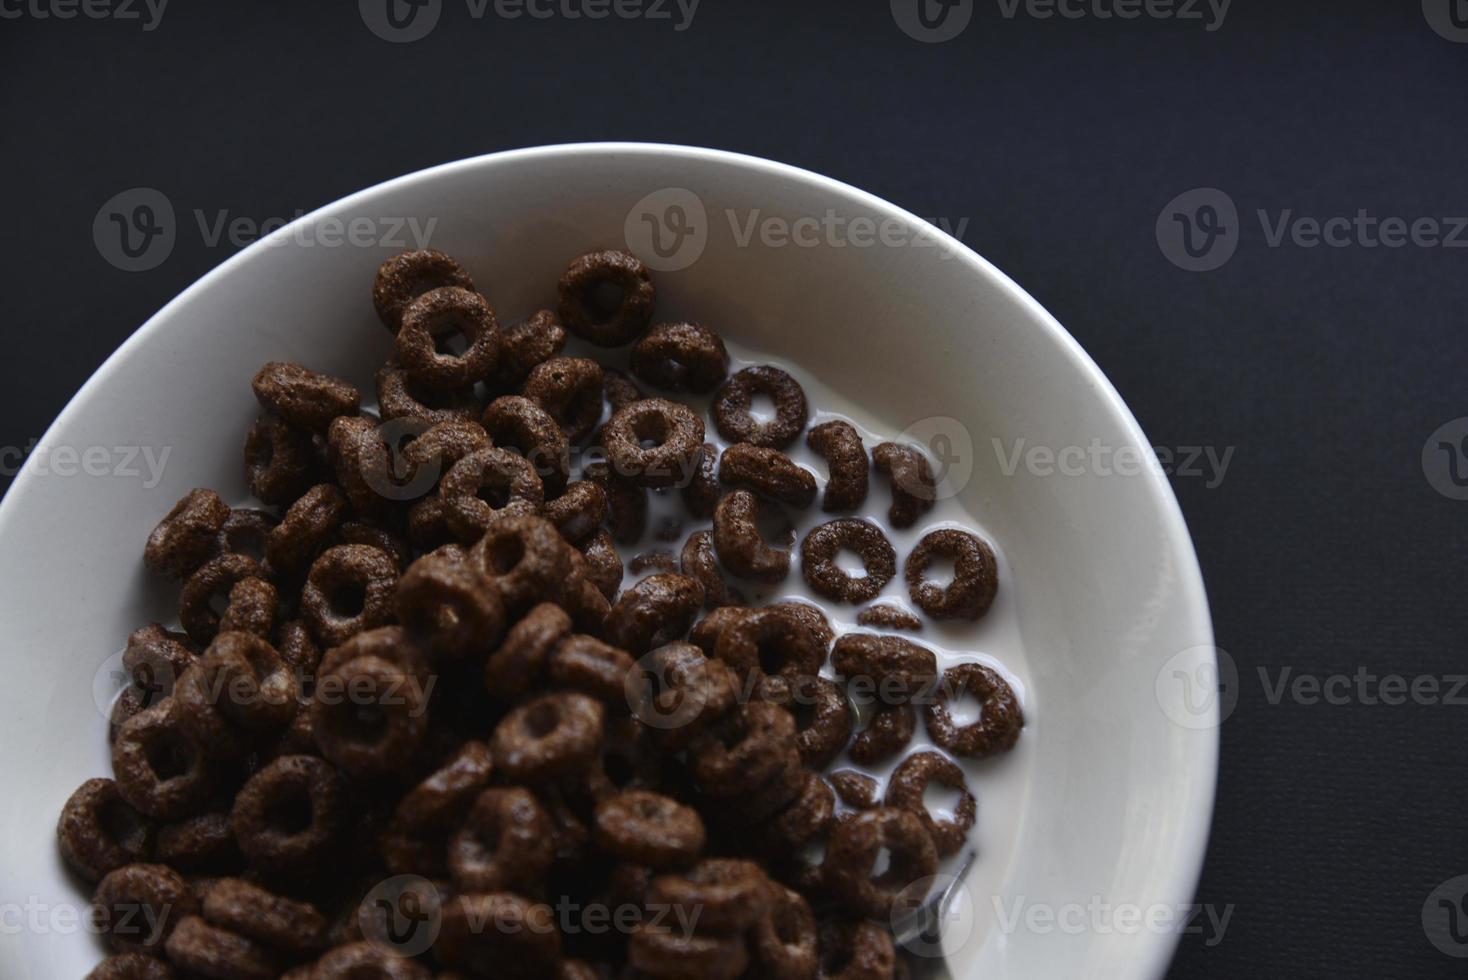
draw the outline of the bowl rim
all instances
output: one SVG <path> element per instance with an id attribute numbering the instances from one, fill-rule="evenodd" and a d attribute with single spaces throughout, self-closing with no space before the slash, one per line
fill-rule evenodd
<path id="1" fill-rule="evenodd" d="M 1027 310 L 1056 352 L 1078 370 L 1133 443 L 1141 448 L 1152 445 L 1118 392 L 1085 350 L 1037 300 L 984 257 L 944 230 L 901 207 L 843 181 L 799 167 L 739 152 L 680 144 L 639 141 L 561 143 L 504 150 L 460 159 L 388 179 L 324 204 L 254 242 L 214 266 L 154 313 L 102 362 L 65 405 L 35 444 L 38 450 L 50 446 L 51 437 L 80 412 L 94 389 L 104 384 L 122 362 L 195 294 L 208 289 L 263 249 L 273 248 L 330 212 L 349 211 L 387 191 L 431 183 L 451 174 L 514 161 L 615 154 L 681 158 L 736 167 L 769 179 L 795 182 L 852 200 L 863 207 L 909 224 L 942 244 L 945 251 L 996 290 Z M 1219 754 L 1218 705 L 1216 698 L 1188 741 L 1192 753 L 1186 764 L 1207 776 L 1187 818 L 1192 830 L 1160 878 L 1165 882 L 1160 900 L 1179 906 L 1191 903 L 1201 877 L 1216 799 Z M 1197 636 L 1207 636 L 1209 648 L 1204 661 L 1212 660 L 1217 669 L 1212 622 L 1200 565 L 1177 498 L 1160 467 L 1147 467 L 1135 485 L 1148 494 L 1176 563 L 1179 603 Z M 4 540 L 25 499 L 43 487 L 38 475 L 26 466 L 13 481 L 0 504 L 0 541 Z M 1138 968 L 1145 975 L 1162 976 L 1169 966 L 1181 933 L 1154 933 Z"/>

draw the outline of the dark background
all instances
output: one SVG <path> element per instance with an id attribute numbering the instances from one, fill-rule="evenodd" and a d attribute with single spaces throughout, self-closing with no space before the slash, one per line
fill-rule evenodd
<path id="1" fill-rule="evenodd" d="M 203 241 L 192 211 L 255 219 L 294 215 L 400 173 L 492 150 L 577 140 L 644 139 L 731 148 L 831 174 L 924 215 L 969 221 L 962 237 L 1037 297 L 1100 363 L 1157 445 L 1235 450 L 1223 483 L 1174 478 L 1209 583 L 1219 642 L 1239 666 L 1239 705 L 1225 725 L 1217 811 L 1199 901 L 1235 908 L 1222 943 L 1183 938 L 1173 976 L 1462 976 L 1463 965 L 1430 945 L 1418 915 L 1436 885 L 1468 870 L 1462 706 L 1271 703 L 1258 673 L 1447 675 L 1460 671 L 1467 614 L 1456 572 L 1467 505 L 1435 492 L 1420 463 L 1424 442 L 1441 424 L 1468 413 L 1465 252 L 1449 248 L 1270 247 L 1254 212 L 1441 218 L 1466 214 L 1468 46 L 1434 34 L 1417 3 L 1236 1 L 1217 32 L 1196 21 L 1004 18 L 996 0 L 978 0 L 968 29 L 947 43 L 920 44 L 899 30 L 886 2 L 703 0 L 689 30 L 650 20 L 471 20 L 462 0 L 447 0 L 439 28 L 418 43 L 388 44 L 368 31 L 353 2 L 220 4 L 173 0 L 155 31 L 121 20 L 0 19 L 0 132 L 3 143 L 0 334 L 9 369 L 0 388 L 0 446 L 26 447 L 112 349 L 165 302 L 236 249 Z M 92 218 L 112 195 L 140 185 L 160 189 L 179 212 L 178 244 L 157 269 L 128 274 L 105 262 L 91 236 Z M 1211 185 L 1228 192 L 1240 211 L 1238 253 L 1219 271 L 1190 274 L 1167 261 L 1153 232 L 1160 211 L 1180 192 Z"/>

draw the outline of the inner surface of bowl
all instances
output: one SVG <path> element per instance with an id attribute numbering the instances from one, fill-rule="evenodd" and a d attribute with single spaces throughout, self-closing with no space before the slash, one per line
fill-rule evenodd
<path id="1" fill-rule="evenodd" d="M 461 260 L 504 320 L 554 305 L 555 278 L 571 258 L 594 247 L 630 247 L 655 266 L 659 320 L 700 319 L 750 355 L 797 365 L 867 428 L 952 447 L 947 486 L 1004 555 L 1006 611 L 1022 649 L 1029 729 L 993 797 L 977 782 L 981 851 L 947 944 L 954 976 L 1157 976 L 1165 969 L 1200 866 L 1212 800 L 1217 746 L 1209 709 L 1181 703 L 1166 674 L 1211 665 L 1211 631 L 1196 562 L 1166 481 L 1156 472 L 1033 465 L 1032 449 L 1103 446 L 1116 457 L 1147 445 L 1125 408 L 1086 356 L 1033 301 L 976 256 L 904 212 L 827 178 L 738 155 L 666 146 L 601 144 L 519 151 L 460 162 L 388 183 L 320 210 L 226 262 L 154 317 L 85 387 L 37 449 L 57 462 L 99 446 L 132 466 L 50 468 L 18 479 L 0 510 L 0 577 L 7 630 L 0 721 L 13 775 L 0 808 L 0 899 L 27 904 L 25 939 L 0 945 L 0 975 L 22 977 L 84 975 L 99 953 L 77 917 L 86 894 L 56 857 L 53 823 L 64 800 L 85 777 L 109 773 L 100 696 L 127 633 L 147 621 L 175 618 L 176 591 L 145 576 L 139 556 L 149 529 L 188 488 L 209 485 L 234 502 L 246 499 L 240 444 L 257 410 L 248 380 L 265 360 L 295 360 L 345 377 L 366 391 L 392 340 L 374 319 L 368 292 L 376 266 L 389 254 L 424 242 Z M 351 244 L 352 219 L 371 222 L 373 245 Z M 1140 927 L 1128 927 L 1117 911 L 1133 906 L 1155 914 Z M 993 654 L 980 630 L 973 652 Z"/>

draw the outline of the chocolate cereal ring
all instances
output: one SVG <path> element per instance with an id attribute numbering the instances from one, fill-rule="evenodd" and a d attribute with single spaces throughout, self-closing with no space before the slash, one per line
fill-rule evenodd
<path id="1" fill-rule="evenodd" d="M 163 629 L 157 622 L 135 630 L 129 637 L 124 652 L 122 662 L 131 680 L 141 690 L 166 696 L 172 693 L 177 679 L 195 659 L 194 653 L 185 645 L 188 636 Z"/>
<path id="2" fill-rule="evenodd" d="M 693 776 L 702 792 L 715 797 L 731 797 L 746 793 L 774 777 L 786 764 L 786 754 L 795 739 L 795 723 L 790 713 L 783 708 L 766 702 L 751 702 L 740 706 L 696 739 L 690 749 Z"/>
<path id="3" fill-rule="evenodd" d="M 255 870 L 271 875 L 297 875 L 323 871 L 356 816 L 348 802 L 346 782 L 331 764 L 315 756 L 295 755 L 276 758 L 249 778 L 236 796 L 231 813 L 231 825 L 240 849 Z"/>
<path id="4" fill-rule="evenodd" d="M 797 731 L 796 742 L 803 764 L 813 769 L 823 769 L 847 746 L 854 724 L 850 704 L 843 690 L 835 682 L 823 677 L 804 678 L 797 688 L 791 709 L 795 719 Z"/>
<path id="5" fill-rule="evenodd" d="M 835 634 L 827 617 L 819 607 L 808 601 L 785 600 L 774 604 L 769 608 L 778 608 L 797 619 L 805 626 L 822 650 L 823 654 L 828 651 L 835 638 Z"/>
<path id="6" fill-rule="evenodd" d="M 495 522 L 512 517 L 539 514 L 545 493 L 541 479 L 530 462 L 508 449 L 496 447 L 475 452 L 458 461 L 441 480 L 440 495 L 449 527 L 465 541 L 473 541 Z"/>
<path id="7" fill-rule="evenodd" d="M 832 420 L 813 427 L 806 435 L 807 446 L 827 461 L 829 476 L 823 496 L 822 508 L 827 512 L 838 512 L 858 509 L 865 501 L 868 494 L 870 462 L 859 434 L 853 426 L 842 420 Z"/>
<path id="8" fill-rule="evenodd" d="M 212 885 L 202 901 L 202 913 L 207 922 L 273 949 L 296 955 L 305 955 L 324 947 L 328 922 L 313 905 L 279 895 L 248 881 L 237 878 L 223 878 Z"/>
<path id="9" fill-rule="evenodd" d="M 63 807 L 57 826 L 57 834 L 62 857 L 71 868 L 88 881 L 96 881 L 119 867 L 148 859 L 152 850 L 154 835 L 153 824 L 125 802 L 112 779 L 94 778 L 86 781 L 72 795 Z"/>
<path id="10" fill-rule="evenodd" d="M 556 526 L 566 540 L 575 544 L 580 544 L 599 529 L 606 518 L 608 510 L 607 495 L 601 486 L 589 480 L 582 479 L 569 484 L 561 495 L 544 505 L 543 516 Z"/>
<path id="11" fill-rule="evenodd" d="M 971 533 L 953 528 L 945 528 L 928 532 L 916 545 L 905 563 L 904 573 L 913 602 L 934 619 L 979 619 L 989 610 L 997 590 L 997 570 L 994 554 L 987 544 Z M 939 586 L 926 580 L 925 575 L 934 558 L 952 560 L 954 568 L 953 579 L 947 586 Z"/>
<path id="12" fill-rule="evenodd" d="M 491 745 L 496 763 L 510 780 L 528 782 L 543 782 L 577 770 L 595 757 L 601 743 L 604 709 L 600 703 L 584 695 L 571 692 L 559 692 L 542 696 L 511 711 L 496 725 Z"/>
<path id="13" fill-rule="evenodd" d="M 879 785 L 876 779 L 867 774 L 855 770 L 845 769 L 829 773 L 826 778 L 843 804 L 855 810 L 866 810 L 879 806 Z"/>
<path id="14" fill-rule="evenodd" d="M 490 693 L 505 700 L 511 700 L 528 692 L 540 678 L 551 653 L 570 632 L 572 627 L 571 619 L 562 607 L 547 601 L 534 607 L 510 629 L 497 650 L 490 655 L 485 667 L 485 686 Z"/>
<path id="15" fill-rule="evenodd" d="M 600 347 L 619 347 L 633 342 L 647 330 L 655 298 L 655 291 L 647 268 L 635 257 L 623 251 L 606 250 L 586 254 L 574 260 L 560 279 L 558 286 L 560 320 L 570 332 Z M 610 289 L 620 294 L 615 302 L 605 302 L 601 296 Z"/>
<path id="16" fill-rule="evenodd" d="M 426 489 L 437 482 L 455 463 L 474 452 L 492 447 L 493 442 L 480 424 L 474 421 L 455 419 L 437 423 L 427 428 L 403 448 L 401 457 L 413 470 L 412 484 Z"/>
<path id="17" fill-rule="evenodd" d="M 680 922 L 688 919 L 676 915 L 677 909 L 689 914 L 698 909 L 697 929 L 711 933 L 741 933 L 753 925 L 758 918 L 766 893 L 767 880 L 758 865 L 744 859 L 710 858 L 699 862 L 684 872 L 657 876 L 649 883 L 648 900 L 649 906 L 663 906 L 673 910 Z"/>
<path id="18" fill-rule="evenodd" d="M 697 811 L 659 793 L 639 790 L 629 790 L 601 799 L 595 807 L 595 838 L 599 847 L 620 859 L 656 870 L 682 867 L 692 863 L 703 849 L 706 839 L 704 824 Z"/>
<path id="19" fill-rule="evenodd" d="M 230 591 L 225 610 L 220 619 L 219 628 L 221 633 L 234 631 L 250 633 L 260 637 L 269 637 L 273 632 L 279 605 L 278 590 L 263 578 L 249 577 L 237 582 Z"/>
<path id="20" fill-rule="evenodd" d="M 767 608 L 755 610 L 731 623 L 720 633 L 715 645 L 715 656 L 729 666 L 742 682 L 751 675 L 768 679 L 779 678 L 789 685 L 801 678 L 816 675 L 823 663 L 823 653 L 802 623 L 782 609 Z"/>
<path id="21" fill-rule="evenodd" d="M 630 369 L 635 376 L 653 387 L 676 392 L 706 393 L 715 390 L 727 374 L 729 358 L 722 339 L 713 331 L 696 323 L 662 323 L 653 326 L 632 349 L 630 356 Z"/>
<path id="22" fill-rule="evenodd" d="M 368 417 L 354 416 L 335 419 L 328 432 L 327 447 L 329 460 L 338 485 L 359 515 L 377 517 L 388 513 L 393 503 L 402 497 L 401 488 L 397 482 L 392 450 L 387 444 L 381 427 Z M 414 421 L 414 425 L 429 426 L 427 421 Z"/>
<path id="23" fill-rule="evenodd" d="M 762 365 L 745 368 L 734 375 L 718 391 L 713 402 L 713 415 L 718 432 L 732 443 L 748 443 L 757 446 L 784 450 L 798 438 L 808 419 L 808 407 L 803 389 L 792 376 L 777 367 Z M 751 412 L 752 399 L 757 394 L 763 394 L 771 399 L 775 407 L 775 417 L 767 421 L 757 421 Z"/>
<path id="24" fill-rule="evenodd" d="M 303 429 L 324 433 L 335 418 L 346 415 L 355 415 L 360 407 L 360 394 L 354 386 L 342 380 L 292 362 L 269 362 L 259 369 L 252 381 L 252 389 L 258 402 L 265 411 Z"/>
<path id="25" fill-rule="evenodd" d="M 772 980 L 814 980 L 819 962 L 818 929 L 809 904 L 799 892 L 771 882 L 766 890 L 766 897 L 750 936 L 750 946 L 761 975 Z"/>
<path id="26" fill-rule="evenodd" d="M 293 426 L 279 417 L 267 413 L 261 415 L 248 431 L 244 445 L 245 476 L 251 493 L 262 502 L 273 505 L 289 504 L 312 484 L 320 460 L 310 431 Z"/>
<path id="27" fill-rule="evenodd" d="M 186 874 L 232 873 L 242 868 L 243 860 L 234 839 L 228 813 L 211 812 L 161 826 L 156 836 L 155 859 Z"/>
<path id="28" fill-rule="evenodd" d="M 523 394 L 558 422 L 566 436 L 574 444 L 587 438 L 600 422 L 603 409 L 604 376 L 601 364 L 587 358 L 555 357 L 538 364 L 531 370 L 523 385 Z"/>
<path id="29" fill-rule="evenodd" d="M 564 490 L 570 476 L 569 443 L 558 421 L 531 399 L 516 395 L 507 395 L 496 399 L 485 409 L 481 422 L 497 448 L 515 451 L 529 462 L 545 486 L 545 495 L 554 498 Z"/>
<path id="30" fill-rule="evenodd" d="M 279 524 L 268 533 L 266 541 L 266 559 L 272 569 L 291 575 L 306 570 L 326 546 L 349 512 L 348 500 L 339 488 L 332 484 L 321 484 L 307 490 L 289 508 Z"/>
<path id="31" fill-rule="evenodd" d="M 770 583 L 780 582 L 789 574 L 790 552 L 767 544 L 760 533 L 759 520 L 762 505 L 758 497 L 746 490 L 736 490 L 722 497 L 716 509 L 713 520 L 713 540 L 716 553 L 722 565 L 735 575 L 743 578 Z"/>
<path id="32" fill-rule="evenodd" d="M 718 449 L 713 443 L 704 443 L 703 455 L 697 468 L 679 490 L 685 507 L 693 518 L 711 519 L 723 492 L 717 477 Z"/>
<path id="33" fill-rule="evenodd" d="M 719 479 L 726 485 L 746 487 L 761 495 L 799 509 L 807 507 L 813 502 L 816 492 L 815 476 L 778 450 L 741 443 L 727 447 L 720 458 L 718 471 Z"/>
<path id="34" fill-rule="evenodd" d="M 961 849 L 976 820 L 976 800 L 967 787 L 962 769 L 952 761 L 934 752 L 917 752 L 902 761 L 890 776 L 886 797 L 886 806 L 909 810 L 918 816 L 932 838 L 940 858 L 956 853 Z M 937 820 L 924 802 L 925 791 L 933 781 L 957 791 L 960 797 L 953 809 L 953 819 Z"/>
<path id="35" fill-rule="evenodd" d="M 924 513 L 932 507 L 936 499 L 936 483 L 927 457 L 914 447 L 884 441 L 875 448 L 872 455 L 877 470 L 890 478 L 892 501 L 887 514 L 892 526 L 899 529 L 909 527 Z"/>
<path id="36" fill-rule="evenodd" d="M 391 362 L 376 373 L 374 381 L 378 396 L 378 406 L 383 423 L 404 419 L 417 421 L 429 426 L 451 420 L 473 421 L 481 408 L 472 388 L 450 389 L 429 388 L 412 380 L 401 366 Z"/>
<path id="37" fill-rule="evenodd" d="M 858 518 L 839 518 L 816 527 L 808 533 L 801 545 L 802 574 L 813 590 L 830 599 L 853 604 L 865 602 L 876 596 L 896 573 L 896 553 L 877 524 Z M 854 577 L 839 567 L 835 559 L 842 550 L 854 553 L 862 560 L 865 576 Z"/>
<path id="38" fill-rule="evenodd" d="M 932 691 L 936 685 L 938 674 L 936 655 L 931 651 L 903 637 L 862 633 L 847 633 L 837 640 L 832 651 L 832 663 L 838 676 L 845 678 L 857 701 L 871 701 L 873 694 L 878 702 L 891 705 L 908 703 Z"/>
<path id="39" fill-rule="evenodd" d="M 489 747 L 482 742 L 471 740 L 463 744 L 447 763 L 399 800 L 380 842 L 380 850 L 386 867 L 395 874 L 445 874 L 448 870 L 446 851 L 448 837 L 464 820 L 482 790 L 487 786 L 493 767 Z"/>
<path id="40" fill-rule="evenodd" d="M 497 592 L 507 615 L 513 616 L 539 601 L 557 598 L 561 595 L 571 569 L 570 548 L 549 521 L 533 516 L 503 517 L 492 524 L 470 551 L 469 563 Z"/>
<path id="41" fill-rule="evenodd" d="M 479 575 L 465 554 L 453 552 L 435 552 L 415 561 L 397 584 L 395 601 L 398 620 L 415 641 L 431 654 L 450 660 L 482 659 L 498 642 L 504 631 L 506 618 L 500 592 Z"/>
<path id="42" fill-rule="evenodd" d="M 904 907 L 917 907 L 923 896 L 917 890 L 927 888 L 927 880 L 936 872 L 938 857 L 932 840 L 919 818 L 904 809 L 880 808 L 858 814 L 838 824 L 832 832 L 824 861 L 825 875 L 834 894 L 851 913 L 874 919 L 889 919 L 895 903 L 902 902 Z M 889 855 L 888 868 L 878 876 L 872 875 L 879 853 L 885 848 Z"/>
<path id="43" fill-rule="evenodd" d="M 901 752 L 910 743 L 916 729 L 916 712 L 911 704 L 881 705 L 871 717 L 866 726 L 858 733 L 849 746 L 849 755 L 854 762 L 863 765 L 873 765 Z"/>
<path id="44" fill-rule="evenodd" d="M 536 888 L 555 858 L 550 819 L 532 794 L 522 787 L 487 788 L 476 799 L 462 828 L 450 841 L 448 862 L 455 886 L 465 892 L 528 891 Z"/>
<path id="45" fill-rule="evenodd" d="M 685 405 L 664 399 L 643 399 L 625 407 L 613 415 L 605 426 L 604 433 L 607 454 L 614 470 L 618 475 L 650 488 L 659 488 L 683 485 L 697 469 L 703 449 L 704 428 L 702 420 Z"/>
<path id="46" fill-rule="evenodd" d="M 780 812 L 762 823 L 757 834 L 758 839 L 766 850 L 778 853 L 798 848 L 815 839 L 828 829 L 834 812 L 835 793 L 822 777 L 808 769 L 794 768 L 799 787 L 797 794 Z"/>
<path id="47" fill-rule="evenodd" d="M 183 879 L 166 865 L 135 863 L 117 868 L 103 877 L 95 890 L 90 911 L 92 927 L 105 936 L 112 949 L 119 953 L 152 951 L 160 948 L 180 919 L 193 913 L 196 904 L 193 894 Z"/>
<path id="48" fill-rule="evenodd" d="M 185 579 L 214 555 L 216 537 L 230 513 L 230 509 L 214 490 L 194 489 L 180 499 L 150 534 L 144 552 L 144 564 L 153 573 L 176 579 Z"/>
<path id="49" fill-rule="evenodd" d="M 573 635 L 562 641 L 549 657 L 548 672 L 551 683 L 558 688 L 577 691 L 591 696 L 604 703 L 609 711 L 627 710 L 624 693 L 627 674 L 636 670 L 636 662 L 629 653 L 591 636 Z"/>
<path id="50" fill-rule="evenodd" d="M 691 534 L 682 548 L 679 559 L 679 568 L 682 574 L 696 580 L 703 586 L 705 594 L 704 607 L 711 608 L 740 604 L 744 601 L 743 596 L 725 580 L 719 567 L 713 541 L 713 532 L 708 529 Z"/>
<path id="51" fill-rule="evenodd" d="M 247 555 L 259 561 L 265 559 L 265 547 L 269 532 L 278 525 L 279 519 L 268 511 L 246 508 L 236 508 L 231 510 L 218 535 L 216 549 L 220 553 L 238 553 Z"/>
<path id="52" fill-rule="evenodd" d="M 450 390 L 463 389 L 489 377 L 500 357 L 501 343 L 498 322 L 488 303 L 476 292 L 453 286 L 446 286 L 422 294 L 404 310 L 396 339 L 396 359 L 411 382 L 429 389 Z M 455 335 L 463 340 L 464 348 L 460 353 L 445 348 L 447 340 Z"/>
<path id="53" fill-rule="evenodd" d="M 602 487 L 607 499 L 607 524 L 615 541 L 629 545 L 638 543 L 646 529 L 648 514 L 648 491 L 642 486 L 630 479 L 617 474 L 609 462 L 600 461 L 586 465 L 583 470 L 583 477 Z"/>
<path id="54" fill-rule="evenodd" d="M 891 932 L 877 923 L 862 921 L 828 923 L 820 929 L 820 945 L 821 953 L 818 977 L 822 980 L 887 980 L 898 976 L 899 965 Z"/>
<path id="55" fill-rule="evenodd" d="M 923 622 L 916 615 L 893 603 L 878 603 L 861 610 L 856 617 L 857 625 L 896 630 L 921 631 Z"/>
<path id="56" fill-rule="evenodd" d="M 983 758 L 1010 750 L 1016 742 L 1024 723 L 1022 709 L 1009 684 L 994 671 L 980 664 L 971 662 L 950 668 L 944 673 L 933 700 L 924 707 L 926 727 L 935 744 L 954 754 L 967 757 Z M 947 706 L 948 702 L 966 694 L 973 696 L 982 704 L 980 718 L 969 725 L 959 726 L 953 720 Z"/>
<path id="57" fill-rule="evenodd" d="M 322 553 L 311 566 L 301 597 L 302 618 L 317 641 L 327 647 L 338 645 L 358 633 L 390 623 L 394 616 L 394 595 L 399 576 L 398 569 L 389 555 L 379 549 L 364 545 L 337 545 Z"/>
<path id="58" fill-rule="evenodd" d="M 549 310 L 540 310 L 525 320 L 502 329 L 502 355 L 492 380 L 497 390 L 519 390 L 534 367 L 556 356 L 565 348 L 567 332 L 555 321 L 555 314 Z"/>
<path id="59" fill-rule="evenodd" d="M 275 957 L 261 945 L 231 931 L 211 925 L 199 916 L 191 915 L 181 920 L 167 940 L 165 948 L 170 961 L 187 971 L 188 975 L 215 980 L 269 980 L 279 974 L 280 966 Z"/>
<path id="60" fill-rule="evenodd" d="M 290 723 L 296 713 L 300 690 L 295 672 L 268 641 L 252 633 L 222 631 L 180 682 L 177 699 L 188 711 L 182 716 L 185 726 L 208 751 L 211 741 L 223 741 L 227 736 L 212 722 L 203 722 L 213 708 L 231 724 L 255 731 L 277 731 Z"/>
<path id="61" fill-rule="evenodd" d="M 400 774 L 413 760 L 426 736 L 428 698 L 414 671 L 412 659 L 396 662 L 365 653 L 330 666 L 318 677 L 311 713 L 316 742 L 325 758 L 350 775 L 359 778 L 390 777 Z"/>
<path id="62" fill-rule="evenodd" d="M 146 816 L 166 820 L 178 819 L 201 812 L 217 785 L 217 773 L 202 749 L 187 732 L 180 721 L 181 712 L 173 698 L 166 699 L 134 716 L 120 727 L 112 748 L 112 763 L 118 793 L 129 806 Z"/>
<path id="63" fill-rule="evenodd" d="M 377 270 L 372 291 L 373 305 L 383 324 L 392 332 L 398 332 L 404 313 L 412 302 L 425 293 L 438 288 L 452 286 L 467 290 L 474 290 L 473 281 L 465 269 L 454 259 L 430 248 L 402 252 L 384 261 Z"/>
<path id="64" fill-rule="evenodd" d="M 687 633 L 704 601 L 703 587 L 694 579 L 676 573 L 664 573 L 650 576 L 623 592 L 607 617 L 604 629 L 606 640 L 636 655 L 680 638 Z"/>
<path id="65" fill-rule="evenodd" d="M 398 532 L 382 525 L 366 521 L 346 521 L 341 524 L 331 539 L 331 544 L 352 544 L 365 545 L 377 548 L 387 554 L 391 558 L 398 569 L 403 570 L 409 563 L 410 554 L 408 544 Z"/>
<path id="66" fill-rule="evenodd" d="M 626 695 L 637 719 L 671 751 L 680 748 L 735 706 L 738 682 L 723 662 L 710 659 L 690 643 L 670 643 L 657 648 L 639 661 L 643 676 L 628 673 Z"/>

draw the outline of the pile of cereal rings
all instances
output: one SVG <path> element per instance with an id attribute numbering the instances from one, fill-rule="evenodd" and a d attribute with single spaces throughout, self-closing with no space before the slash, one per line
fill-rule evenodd
<path id="1" fill-rule="evenodd" d="M 890 931 L 895 911 L 918 904 L 941 859 L 963 849 L 977 810 L 954 756 L 981 758 L 1012 749 L 1024 724 L 1018 700 L 1001 676 L 975 661 L 940 671 L 935 653 L 899 633 L 922 627 L 917 615 L 890 602 L 860 610 L 862 630 L 837 637 L 820 607 L 798 600 L 748 607 L 739 583 L 779 583 L 790 574 L 794 541 L 767 538 L 768 512 L 819 506 L 833 517 L 800 540 L 800 572 L 813 591 L 836 604 L 867 604 L 897 573 L 898 555 L 877 523 L 846 515 L 866 502 L 873 470 L 890 486 L 890 525 L 909 528 L 933 505 L 934 475 L 918 448 L 887 442 L 868 451 L 855 427 L 838 420 L 814 426 L 801 384 L 774 365 L 730 371 L 721 337 L 698 323 L 653 323 L 654 282 L 635 256 L 604 250 L 575 259 L 559 282 L 559 306 L 505 327 L 458 261 L 427 249 L 394 256 L 379 268 L 371 298 L 395 350 L 376 378 L 377 412 L 366 412 L 354 385 L 293 363 L 267 363 L 252 380 L 262 412 L 245 439 L 244 470 L 260 508 L 233 507 L 207 488 L 187 493 L 152 532 L 142 556 L 149 572 L 181 583 L 178 630 L 150 623 L 129 636 L 123 658 L 130 681 L 110 714 L 113 777 L 89 779 L 66 801 L 57 830 L 65 863 L 94 888 L 90 920 L 111 950 L 93 980 L 528 978 L 882 978 L 904 975 Z M 975 534 L 946 526 L 923 536 L 902 569 L 914 607 L 933 619 L 977 620 L 997 592 L 996 556 Z M 677 500 L 694 530 L 677 555 L 632 566 L 652 573 L 630 584 L 618 549 L 643 539 L 653 495 Z M 885 786 L 856 769 L 827 770 L 844 752 L 859 766 L 892 760 L 910 744 L 920 713 L 935 746 L 900 760 Z M 563 353 L 569 333 L 595 348 L 625 348 L 630 375 Z M 704 416 L 677 398 L 649 397 L 640 388 L 708 396 L 723 452 L 706 440 Z M 830 468 L 824 485 L 785 453 L 800 437 Z M 934 782 L 959 794 L 951 815 L 930 814 L 923 793 Z M 960 725 L 948 708 L 962 694 L 980 701 L 979 719 Z M 947 585 L 928 580 L 934 561 L 954 566 Z M 858 555 L 866 575 L 844 572 L 840 552 Z M 767 417 L 750 410 L 756 396 L 775 406 Z"/>

